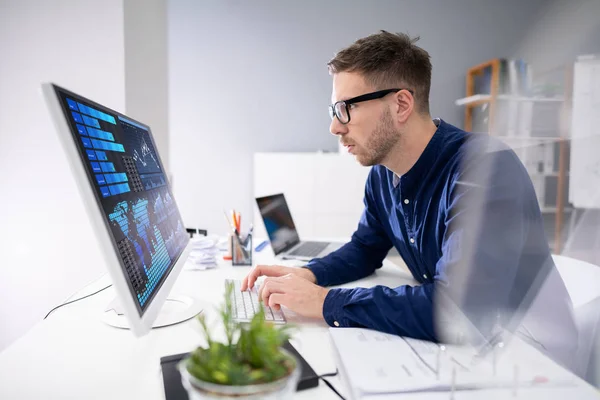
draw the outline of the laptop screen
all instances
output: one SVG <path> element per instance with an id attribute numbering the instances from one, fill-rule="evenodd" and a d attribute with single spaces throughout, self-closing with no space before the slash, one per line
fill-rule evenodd
<path id="1" fill-rule="evenodd" d="M 264 197 L 256 198 L 257 204 L 270 240 L 271 246 L 276 255 L 289 249 L 299 243 L 300 239 L 283 193 Z"/>

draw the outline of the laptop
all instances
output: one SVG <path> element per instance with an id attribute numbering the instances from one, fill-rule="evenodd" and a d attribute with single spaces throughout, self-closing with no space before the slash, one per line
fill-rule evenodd
<path id="1" fill-rule="evenodd" d="M 339 243 L 316 241 L 301 241 L 298 234 L 284 195 L 278 194 L 256 198 L 256 201 L 261 215 L 273 250 L 276 256 L 286 259 L 294 259 L 308 261 L 314 258 L 318 258 L 323 257 L 341 247 L 344 243 Z"/>

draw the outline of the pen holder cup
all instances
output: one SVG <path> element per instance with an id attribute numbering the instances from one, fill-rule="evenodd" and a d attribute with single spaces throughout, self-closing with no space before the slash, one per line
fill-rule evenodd
<path id="1" fill-rule="evenodd" d="M 237 266 L 247 266 L 252 265 L 252 235 L 250 234 L 243 240 L 239 239 L 236 234 L 232 236 L 231 245 L 232 265 Z"/>

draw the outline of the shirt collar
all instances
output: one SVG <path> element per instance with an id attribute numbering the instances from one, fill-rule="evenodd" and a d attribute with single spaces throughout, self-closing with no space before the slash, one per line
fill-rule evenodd
<path id="1" fill-rule="evenodd" d="M 429 163 L 430 166 L 433 157 L 434 157 L 436 152 L 438 139 L 440 135 L 440 131 L 445 123 L 439 118 L 434 118 L 433 121 L 438 128 L 434 134 L 434 135 L 413 167 L 405 174 L 403 176 L 405 180 L 411 180 L 412 176 L 416 177 L 423 174 Z M 393 176 L 393 187 L 396 188 L 401 181 L 401 177 L 394 173 Z"/>

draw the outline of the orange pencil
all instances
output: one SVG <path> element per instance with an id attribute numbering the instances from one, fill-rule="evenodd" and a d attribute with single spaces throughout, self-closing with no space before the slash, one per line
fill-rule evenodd
<path id="1" fill-rule="evenodd" d="M 236 214 L 235 210 L 232 209 L 231 212 L 231 219 L 233 226 L 234 230 L 237 229 L 237 223 Z"/>

